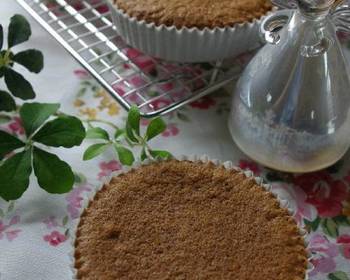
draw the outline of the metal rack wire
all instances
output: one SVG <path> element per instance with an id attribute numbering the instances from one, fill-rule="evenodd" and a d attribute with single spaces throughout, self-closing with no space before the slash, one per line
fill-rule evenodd
<path id="1" fill-rule="evenodd" d="M 238 76 L 237 69 L 228 62 L 222 62 L 199 64 L 181 64 L 167 62 L 152 58 L 126 45 L 117 33 L 116 28 L 113 24 L 105 0 L 16 0 L 20 5 L 27 11 L 79 62 L 86 68 L 123 107 L 128 110 L 133 105 L 137 105 L 145 118 L 168 113 L 213 91 L 227 84 Z"/>

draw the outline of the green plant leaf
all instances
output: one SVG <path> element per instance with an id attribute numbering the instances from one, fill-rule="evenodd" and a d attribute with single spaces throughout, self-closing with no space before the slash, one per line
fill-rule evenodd
<path id="1" fill-rule="evenodd" d="M 12 136 L 12 135 L 0 130 L 0 159 L 1 159 L 6 155 L 14 150 L 25 146 L 25 143 L 24 143 L 20 140 L 14 136 Z M 1 178 L 0 180 L 1 182 Z"/>
<path id="2" fill-rule="evenodd" d="M 101 128 L 97 127 L 95 128 L 91 128 L 87 130 L 86 134 L 86 138 L 89 139 L 101 139 L 109 141 L 110 140 L 109 135 L 107 131 Z"/>
<path id="3" fill-rule="evenodd" d="M 125 135 L 126 132 L 125 129 L 117 129 L 115 133 L 114 137 L 116 140 L 120 138 L 121 136 Z"/>
<path id="4" fill-rule="evenodd" d="M 8 33 L 8 47 L 11 48 L 16 45 L 20 44 L 26 41 L 30 38 L 31 34 L 31 30 L 30 25 L 26 18 L 21 15 L 15 15 L 11 18 Z"/>
<path id="5" fill-rule="evenodd" d="M 74 175 L 70 166 L 65 162 L 60 159 L 55 155 L 42 150 L 38 148 L 34 148 L 33 157 L 33 162 L 34 172 L 38 180 L 40 187 L 45 190 L 49 193 L 56 194 L 61 194 L 69 192 L 72 188 L 74 183 Z"/>
<path id="6" fill-rule="evenodd" d="M 166 151 L 160 150 L 153 150 L 149 152 L 151 153 L 150 154 L 155 158 L 168 159 L 172 158 L 172 154 Z"/>
<path id="7" fill-rule="evenodd" d="M 151 121 L 147 128 L 146 134 L 147 140 L 150 140 L 160 134 L 166 130 L 166 124 L 159 116 Z"/>
<path id="8" fill-rule="evenodd" d="M 15 200 L 21 197 L 28 187 L 29 183 L 29 178 L 32 171 L 31 162 L 31 149 L 18 153 L 5 161 L 0 167 L 0 196 L 7 201 L 11 200 Z"/>
<path id="9" fill-rule="evenodd" d="M 350 226 L 350 221 L 348 217 L 347 216 L 339 215 L 341 216 L 337 216 L 332 219 L 339 225 L 348 226 Z"/>
<path id="10" fill-rule="evenodd" d="M 61 147 L 69 148 L 80 145 L 84 139 L 86 134 L 84 127 L 80 120 L 78 118 L 71 116 L 60 116 L 53 120 L 48 122 L 34 135 L 33 140 L 39 142 L 48 146 L 57 147 L 63 146 Z"/>
<path id="11" fill-rule="evenodd" d="M 3 32 L 3 28 L 1 24 L 0 25 L 0 50 L 2 50 L 3 46 L 3 34 L 4 36 Z"/>
<path id="12" fill-rule="evenodd" d="M 139 110 L 136 106 L 132 106 L 129 111 L 128 114 L 128 116 L 126 124 L 126 133 L 129 139 L 134 142 L 138 143 L 138 141 L 135 135 L 140 136 L 140 114 Z"/>
<path id="13" fill-rule="evenodd" d="M 135 159 L 133 154 L 132 151 L 120 145 L 116 144 L 114 146 L 119 158 L 120 162 L 124 165 L 130 166 L 131 165 L 134 163 Z"/>
<path id="14" fill-rule="evenodd" d="M 101 143 L 99 144 L 95 144 L 87 148 L 88 149 L 84 152 L 83 159 L 85 161 L 90 160 L 96 157 L 101 154 L 108 148 L 109 144 Z"/>
<path id="15" fill-rule="evenodd" d="M 5 81 L 8 88 L 11 93 L 15 96 L 20 98 L 24 100 L 32 99 L 36 96 L 32 86 L 31 85 L 23 76 L 10 68 L 5 68 Z"/>
<path id="16" fill-rule="evenodd" d="M 144 147 L 141 152 L 140 159 L 141 157 L 141 161 L 143 161 L 147 159 L 147 155 Z"/>
<path id="17" fill-rule="evenodd" d="M 1 91 L 0 89 L 0 111 L 4 111 L 8 112 L 13 111 L 16 109 L 16 104 L 14 100 L 10 94 L 4 91 Z"/>
<path id="18" fill-rule="evenodd" d="M 25 51 L 20 52 L 13 56 L 12 61 L 14 61 L 20 64 L 29 70 L 30 72 L 37 73 L 41 72 L 44 66 L 44 59 L 43 54 L 39 51 L 34 49 L 30 49 Z"/>
<path id="19" fill-rule="evenodd" d="M 321 225 L 324 233 L 329 236 L 335 238 L 339 235 L 339 232 L 337 223 L 331 218 L 324 218 L 326 219 L 322 220 Z"/>
<path id="20" fill-rule="evenodd" d="M 345 272 L 341 271 L 338 271 L 328 274 L 328 279 L 331 280 L 349 280 L 349 278 Z"/>
<path id="21" fill-rule="evenodd" d="M 38 129 L 49 117 L 55 113 L 56 113 L 60 106 L 60 104 L 37 103 L 24 103 L 20 110 L 20 115 L 26 134 L 28 137 Z"/>
<path id="22" fill-rule="evenodd" d="M 304 220 L 305 225 L 310 228 L 313 232 L 317 230 L 321 220 L 318 216 L 314 221 L 309 221 L 305 219 Z"/>

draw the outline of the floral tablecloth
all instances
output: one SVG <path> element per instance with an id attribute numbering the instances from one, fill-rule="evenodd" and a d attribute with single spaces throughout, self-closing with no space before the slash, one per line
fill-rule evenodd
<path id="1" fill-rule="evenodd" d="M 313 255 L 314 270 L 310 273 L 311 279 L 350 280 L 350 152 L 333 167 L 312 174 L 297 175 L 275 172 L 258 165 L 245 157 L 237 148 L 232 141 L 227 128 L 227 120 L 230 97 L 228 91 L 221 90 L 209 96 L 205 97 L 165 117 L 168 128 L 160 137 L 150 144 L 155 147 L 168 150 L 175 155 L 188 154 L 206 154 L 213 158 L 224 160 L 231 160 L 242 168 L 252 170 L 255 174 L 263 177 L 273 185 L 273 189 L 289 201 L 296 212 L 295 219 L 309 230 L 309 249 Z M 57 154 L 72 165 L 76 175 L 75 187 L 71 193 L 64 195 L 49 195 L 37 187 L 36 179 L 32 178 L 30 188 L 19 201 L 7 203 L 0 199 L 0 280 L 34 279 L 39 280 L 54 280 L 71 279 L 70 262 L 68 255 L 72 248 L 69 241 L 83 202 L 95 188 L 99 187 L 104 178 L 114 171 L 122 168 L 121 164 L 115 160 L 112 151 L 89 162 L 82 162 L 82 155 L 89 142 L 85 142 L 83 146 L 72 150 L 54 149 Z M 44 102 L 59 102 L 63 111 L 80 117 L 85 120 L 97 121 L 108 130 L 108 121 L 120 126 L 124 123 L 126 112 L 52 39 L 32 19 L 33 37 L 29 46 L 42 49 L 46 58 L 44 72 L 38 76 L 29 77 L 39 96 L 38 100 Z M 2 0 L 0 4 L 0 18 L 4 24 L 13 13 L 26 13 L 12 0 Z M 20 136 L 24 133 L 21 123 L 17 117 L 0 117 L 1 128 Z M 237 67 L 241 67 L 246 58 L 242 55 L 237 61 Z M 350 43 L 343 37 L 345 49 L 350 48 Z M 346 53 L 350 59 L 350 51 Z"/>

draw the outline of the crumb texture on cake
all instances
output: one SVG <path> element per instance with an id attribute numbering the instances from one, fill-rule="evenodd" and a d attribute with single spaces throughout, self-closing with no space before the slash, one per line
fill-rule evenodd
<path id="1" fill-rule="evenodd" d="M 115 5 L 126 13 L 131 17 L 135 17 L 139 20 L 144 20 L 149 23 L 152 22 L 158 25 L 164 24 L 168 26 L 176 26 L 177 28 L 186 27 L 209 28 L 233 26 L 234 24 L 246 22 L 259 18 L 272 9 L 272 6 L 269 0 L 180 0 L 113 0 Z"/>
<path id="2" fill-rule="evenodd" d="M 307 263 L 307 254 L 303 239 L 300 235 L 297 225 L 286 209 L 281 208 L 275 197 L 260 186 L 252 179 L 248 179 L 241 173 L 210 164 L 171 160 L 142 167 L 114 178 L 98 192 L 83 213 L 78 226 L 75 244 L 75 266 L 77 270 L 78 279 L 84 280 L 141 279 L 228 279 L 245 280 L 258 279 L 281 280 L 304 280 Z"/>

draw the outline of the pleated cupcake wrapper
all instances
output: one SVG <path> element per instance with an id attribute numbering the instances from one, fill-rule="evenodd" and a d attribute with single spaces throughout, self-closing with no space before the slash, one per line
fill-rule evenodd
<path id="1" fill-rule="evenodd" d="M 248 178 L 253 178 L 258 185 L 262 187 L 267 191 L 273 194 L 280 204 L 280 207 L 288 209 L 290 215 L 294 216 L 295 213 L 293 209 L 289 207 L 289 202 L 280 198 L 277 194 L 272 191 L 271 185 L 264 183 L 262 178 L 254 175 L 253 172 L 244 170 L 236 166 L 230 161 L 223 162 L 218 160 L 212 159 L 205 155 L 201 156 L 192 155 L 194 156 L 183 156 L 175 157 L 174 160 L 185 161 L 197 162 L 204 163 L 212 163 L 217 166 L 222 166 L 228 170 L 234 170 L 239 172 L 244 175 Z M 72 232 L 73 233 L 71 241 L 72 250 L 69 255 L 70 261 L 71 262 L 70 266 L 72 273 L 72 280 L 78 280 L 77 275 L 77 270 L 75 267 L 75 260 L 74 256 L 76 236 L 77 231 L 80 220 L 81 215 L 88 206 L 90 202 L 94 200 L 96 193 L 103 188 L 104 185 L 109 184 L 113 177 L 116 177 L 122 174 L 128 173 L 129 171 L 138 169 L 140 167 L 154 163 L 158 162 L 167 161 L 162 159 L 152 160 L 149 159 L 142 162 L 138 162 L 134 163 L 132 167 L 122 167 L 124 169 L 113 172 L 110 176 L 106 177 L 100 187 L 98 188 L 91 194 L 89 199 L 84 201 L 84 204 L 81 210 L 80 216 L 74 229 Z M 309 280 L 308 273 L 310 271 L 314 268 L 313 264 L 311 263 L 312 255 L 308 252 L 308 265 L 305 278 L 304 280 Z M 299 227 L 299 232 L 303 239 L 306 247 L 308 247 L 308 243 L 306 238 L 307 232 L 304 228 Z"/>
<path id="2" fill-rule="evenodd" d="M 261 45 L 259 34 L 259 28 L 262 18 L 255 19 L 251 22 L 247 22 L 236 24 L 232 27 L 218 28 L 220 27 L 199 29 L 195 27 L 191 28 L 183 27 L 179 29 L 175 26 L 157 25 L 154 23 L 148 23 L 144 20 L 139 20 L 135 17 L 131 17 L 113 4 L 109 2 L 112 18 L 117 28 L 119 35 L 131 46 L 149 55 L 169 61 L 184 62 L 207 62 L 214 61 L 236 56 L 247 51 L 255 49 Z M 265 16 L 271 13 L 270 10 Z"/>

